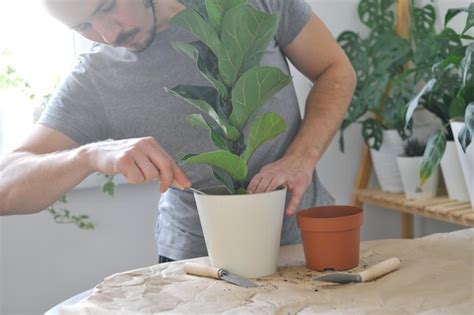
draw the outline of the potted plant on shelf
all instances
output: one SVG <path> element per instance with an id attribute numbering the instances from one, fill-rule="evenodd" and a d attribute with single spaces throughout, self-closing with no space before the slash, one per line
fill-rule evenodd
<path id="1" fill-rule="evenodd" d="M 426 145 L 415 138 L 409 138 L 404 145 L 404 155 L 397 158 L 397 161 L 399 168 L 404 189 L 405 195 L 407 199 L 421 199 L 430 198 L 436 196 L 438 186 L 439 168 L 434 169 L 432 176 L 428 180 L 424 182 L 423 186 L 419 186 L 419 179 L 418 175 Z"/>
<path id="2" fill-rule="evenodd" d="M 365 143 L 370 147 L 376 175 L 383 191 L 399 192 L 403 191 L 396 161 L 396 157 L 403 153 L 403 140 L 411 135 L 411 124 L 405 127 L 404 120 L 404 106 L 409 99 L 413 92 L 413 84 L 407 80 L 397 80 L 405 70 L 404 65 L 411 59 L 411 49 L 409 41 L 395 33 L 394 1 L 372 0 L 361 0 L 358 6 L 358 15 L 363 24 L 369 28 L 369 35 L 364 38 L 352 31 L 345 31 L 338 36 L 338 41 L 350 59 L 358 77 L 355 93 L 347 114 L 340 128 L 340 149 L 344 153 L 344 141 L 343 136 L 345 129 L 356 122 L 362 124 L 362 133 Z"/>
<path id="3" fill-rule="evenodd" d="M 192 126 L 209 130 L 210 139 L 218 150 L 198 154 L 184 153 L 178 157 L 185 164 L 204 164 L 211 167 L 215 177 L 224 186 L 206 190 L 207 195 L 195 194 L 197 206 L 211 265 L 227 269 L 232 272 L 252 278 L 269 275 L 276 271 L 276 261 L 279 249 L 286 193 L 284 188 L 273 192 L 258 194 L 246 194 L 249 161 L 258 147 L 283 133 L 286 128 L 285 122 L 279 114 L 269 111 L 255 118 L 258 110 L 271 96 L 290 83 L 290 77 L 277 68 L 259 65 L 265 49 L 276 31 L 279 16 L 257 10 L 245 0 L 221 2 L 207 1 L 205 6 L 194 6 L 192 2 L 186 3 L 186 8 L 172 18 L 171 23 L 192 33 L 199 41 L 190 43 L 178 42 L 171 43 L 175 49 L 193 59 L 202 75 L 209 81 L 210 86 L 195 86 L 179 85 L 166 91 L 181 98 L 197 108 L 200 112 L 188 116 L 187 120 Z M 246 25 L 247 31 L 243 32 L 233 26 Z M 248 136 L 243 134 L 248 127 Z"/>
<path id="4" fill-rule="evenodd" d="M 458 153 L 459 159 L 470 198 L 472 207 L 474 208 L 474 149 L 471 144 L 474 133 L 474 102 L 471 102 L 466 108 L 464 119 L 464 121 L 460 121 L 452 120 L 450 124 L 453 132 Z"/>
<path id="5" fill-rule="evenodd" d="M 461 9 L 451 9 L 446 13 L 444 27 L 439 33 L 435 29 L 436 16 L 434 8 L 431 4 L 419 9 L 412 6 L 411 12 L 412 22 L 411 39 L 414 52 L 414 68 L 406 74 L 412 76 L 416 82 L 425 83 L 418 94 L 411 99 L 407 106 L 405 122 L 410 124 L 414 110 L 421 106 L 436 115 L 444 125 L 429 138 L 423 157 L 419 174 L 421 186 L 428 179 L 441 160 L 442 169 L 450 199 L 468 200 L 469 196 L 463 181 L 459 179 L 462 175 L 455 146 L 453 133 L 450 123 L 452 119 L 463 116 L 468 103 L 474 101 L 474 82 L 472 57 L 474 52 L 473 37 L 467 34 L 468 30 L 473 26 L 472 19 L 474 15 L 474 3 L 469 8 Z M 458 32 L 448 27 L 448 23 L 461 12 L 468 12 L 463 30 Z"/>

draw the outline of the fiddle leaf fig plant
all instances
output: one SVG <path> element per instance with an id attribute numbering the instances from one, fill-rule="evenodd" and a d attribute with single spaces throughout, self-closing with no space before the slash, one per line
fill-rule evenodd
<path id="1" fill-rule="evenodd" d="M 443 124 L 442 128 L 433 134 L 428 141 L 426 149 L 424 153 L 420 170 L 420 186 L 431 176 L 434 168 L 438 166 L 446 147 L 446 141 L 454 139 L 449 120 L 465 116 L 468 122 L 472 114 L 469 103 L 474 103 L 474 65 L 472 61 L 474 56 L 474 38 L 467 33 L 474 25 L 474 3 L 467 8 L 448 10 L 445 16 L 444 28 L 438 33 L 435 29 L 436 17 L 434 7 L 430 4 L 420 8 L 414 7 L 414 1 L 411 1 L 411 16 L 412 20 L 411 35 L 412 46 L 414 51 L 414 68 L 409 71 L 408 75 L 412 75 L 416 82 L 425 83 L 417 95 L 413 96 L 406 106 L 405 124 L 410 124 L 414 111 L 419 107 L 423 107 L 438 117 Z M 467 13 L 463 29 L 459 33 L 448 27 L 448 23 L 460 13 Z M 466 124 L 467 129 L 460 134 L 464 150 L 470 142 L 472 122 Z"/>
<path id="2" fill-rule="evenodd" d="M 257 112 L 267 100 L 290 82 L 290 77 L 277 68 L 259 65 L 265 49 L 276 31 L 280 15 L 263 12 L 248 4 L 246 0 L 206 0 L 203 5 L 197 5 L 191 1 L 181 1 L 187 7 L 171 18 L 171 23 L 192 33 L 199 41 L 189 43 L 179 42 L 171 43 L 174 49 L 192 59 L 200 72 L 209 82 L 210 86 L 179 85 L 167 90 L 170 94 L 179 97 L 200 111 L 186 117 L 188 123 L 194 127 L 208 129 L 211 142 L 218 148 L 214 151 L 199 153 L 182 153 L 177 157 L 186 165 L 205 164 L 211 167 L 215 178 L 223 184 L 231 194 L 245 193 L 248 182 L 248 164 L 252 156 L 259 146 L 277 137 L 285 131 L 286 125 L 282 117 L 275 112 L 267 112 L 255 118 Z M 244 131 L 248 126 L 248 134 L 244 136 Z"/>
<path id="3" fill-rule="evenodd" d="M 363 24 L 369 28 L 369 35 L 364 37 L 353 31 L 345 31 L 338 36 L 337 40 L 348 56 L 357 74 L 358 79 L 354 95 L 345 118 L 340 127 L 340 150 L 344 152 L 344 131 L 353 123 L 362 123 L 362 135 L 367 145 L 374 149 L 378 150 L 383 142 L 383 129 L 396 129 L 404 140 L 411 135 L 411 125 L 405 126 L 404 121 L 404 106 L 413 92 L 413 84 L 398 79 L 404 71 L 404 65 L 410 60 L 412 51 L 408 40 L 397 35 L 395 31 L 395 19 L 394 10 L 396 0 L 360 0 L 358 7 L 358 15 Z"/>

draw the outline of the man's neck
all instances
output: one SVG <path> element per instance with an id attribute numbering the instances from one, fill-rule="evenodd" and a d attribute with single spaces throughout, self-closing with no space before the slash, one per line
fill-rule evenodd
<path id="1" fill-rule="evenodd" d="M 152 5 L 154 6 L 155 16 L 155 24 L 156 32 L 160 32 L 168 28 L 170 19 L 180 11 L 184 9 L 184 5 L 177 0 L 153 0 Z"/>

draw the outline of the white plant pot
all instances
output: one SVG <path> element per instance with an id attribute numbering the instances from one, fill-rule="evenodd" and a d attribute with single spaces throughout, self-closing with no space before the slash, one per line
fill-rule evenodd
<path id="1" fill-rule="evenodd" d="M 276 272 L 284 212 L 286 193 L 286 189 L 281 189 L 273 192 L 243 195 L 208 195 L 194 194 L 211 265 L 216 267 L 223 268 L 229 271 L 248 278 L 256 278 L 270 275 Z M 205 191 L 211 193 L 222 192 L 223 188 Z"/>
<path id="2" fill-rule="evenodd" d="M 453 121 L 450 123 L 455 141 L 459 159 L 467 188 L 469 195 L 472 207 L 474 208 L 474 141 L 470 144 L 465 153 L 462 149 L 460 142 L 458 141 L 458 137 L 459 133 L 464 126 L 464 122 L 455 122 Z M 462 181 L 462 178 L 458 179 Z"/>
<path id="3" fill-rule="evenodd" d="M 435 197 L 437 193 L 438 184 L 439 180 L 439 167 L 437 167 L 433 170 L 431 175 L 420 188 L 419 184 L 419 180 L 420 168 L 422 160 L 422 157 L 398 157 L 397 161 L 400 172 L 404 190 L 407 199 L 423 199 Z"/>
<path id="4" fill-rule="evenodd" d="M 375 174 L 382 190 L 388 192 L 404 192 L 403 187 L 397 163 L 397 157 L 403 154 L 404 151 L 403 146 L 403 141 L 396 130 L 385 130 L 383 136 L 383 143 L 379 150 L 371 149 L 371 153 Z"/>
<path id="5" fill-rule="evenodd" d="M 460 162 L 455 142 L 453 141 L 448 141 L 447 143 L 445 152 L 441 160 L 441 168 L 444 179 L 446 186 L 449 198 L 454 200 L 463 201 L 468 201 L 470 200 L 468 192 L 462 171 Z"/>

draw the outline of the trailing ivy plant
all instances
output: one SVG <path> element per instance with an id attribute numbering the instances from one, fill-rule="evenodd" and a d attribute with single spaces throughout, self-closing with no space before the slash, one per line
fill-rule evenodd
<path id="1" fill-rule="evenodd" d="M 340 127 L 340 151 L 344 151 L 344 130 L 355 122 L 362 123 L 362 132 L 365 142 L 372 148 L 378 150 L 383 142 L 383 130 L 396 129 L 404 140 L 411 135 L 411 125 L 405 126 L 404 119 L 405 105 L 413 93 L 413 84 L 407 80 L 399 80 L 399 76 L 404 72 L 404 65 L 411 60 L 412 53 L 409 41 L 399 36 L 395 31 L 395 0 L 360 0 L 358 7 L 358 16 L 362 23 L 369 28 L 369 33 L 365 38 L 353 31 L 345 31 L 338 36 L 337 40 L 348 56 L 357 74 L 357 84 L 353 98 L 345 118 Z"/>
<path id="2" fill-rule="evenodd" d="M 248 182 L 248 163 L 256 149 L 262 144 L 275 138 L 285 131 L 286 125 L 282 117 L 275 112 L 267 112 L 258 117 L 254 117 L 258 109 L 274 94 L 287 85 L 290 81 L 290 77 L 277 68 L 259 65 L 264 51 L 277 29 L 279 14 L 270 14 L 259 10 L 248 4 L 246 0 L 207 0 L 198 6 L 192 1 L 182 1 L 186 8 L 171 19 L 171 23 L 192 33 L 199 40 L 191 43 L 172 42 L 174 49 L 186 55 L 195 62 L 199 71 L 209 81 L 210 86 L 179 85 L 166 91 L 181 98 L 200 111 L 188 116 L 186 121 L 194 127 L 208 129 L 211 142 L 216 146 L 217 150 L 201 153 L 181 153 L 178 157 L 185 165 L 204 164 L 211 167 L 215 178 L 223 184 L 231 194 L 245 193 Z M 249 131 L 246 137 L 243 131 L 249 124 Z"/>
<path id="3" fill-rule="evenodd" d="M 424 153 L 420 170 L 420 186 L 431 176 L 433 170 L 439 163 L 444 153 L 447 140 L 453 140 L 453 134 L 449 123 L 451 119 L 463 117 L 466 110 L 466 118 L 472 117 L 467 108 L 469 103 L 474 102 L 474 65 L 472 61 L 474 57 L 474 38 L 467 33 L 474 25 L 474 3 L 467 8 L 453 9 L 448 10 L 445 16 L 443 29 L 438 33 L 435 28 L 436 16 L 434 7 L 429 4 L 421 8 L 416 8 L 412 0 L 411 5 L 411 40 L 414 51 L 414 67 L 405 75 L 413 76 L 416 82 L 425 83 L 418 94 L 412 97 L 406 106 L 405 124 L 411 123 L 414 111 L 419 107 L 424 107 L 438 117 L 444 125 L 429 138 L 426 149 Z M 461 31 L 457 32 L 448 26 L 449 22 L 460 13 L 466 13 L 464 26 Z M 462 133 L 464 149 L 470 141 L 468 130 Z M 468 127 L 473 125 L 469 122 Z"/>

